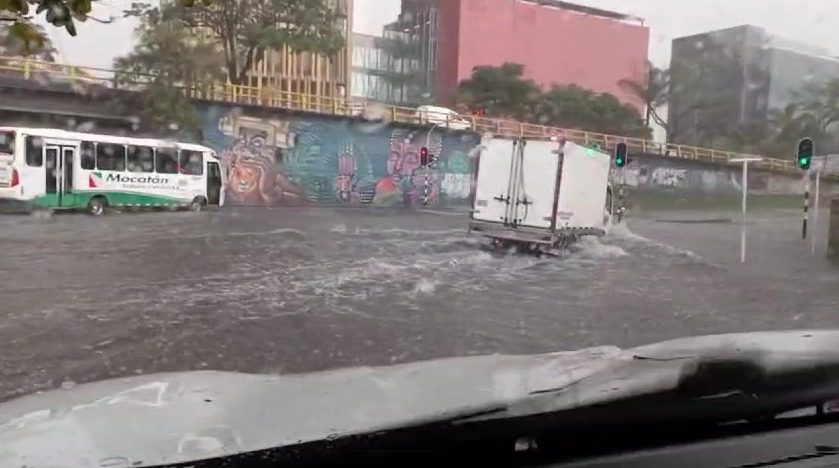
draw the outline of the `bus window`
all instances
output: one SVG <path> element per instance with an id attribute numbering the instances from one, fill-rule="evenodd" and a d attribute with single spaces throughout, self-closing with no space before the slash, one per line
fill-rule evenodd
<path id="1" fill-rule="evenodd" d="M 81 156 L 80 160 L 81 168 L 87 170 L 91 170 L 95 168 L 95 143 L 85 141 L 81 143 L 80 150 Z"/>
<path id="2" fill-rule="evenodd" d="M 0 131 L 0 153 L 14 154 L 15 133 L 11 131 Z"/>
<path id="3" fill-rule="evenodd" d="M 177 150 L 173 148 L 161 148 L 157 150 L 156 157 L 156 168 L 158 173 L 171 174 L 177 174 Z"/>
<path id="4" fill-rule="evenodd" d="M 42 137 L 31 136 L 27 136 L 25 140 L 26 144 L 25 149 L 26 164 L 29 166 L 39 167 L 43 165 L 43 149 L 44 143 Z"/>
<path id="5" fill-rule="evenodd" d="M 203 157 L 201 152 L 186 150 L 180 150 L 179 165 L 183 174 L 194 175 L 203 175 Z"/>
<path id="6" fill-rule="evenodd" d="M 128 146 L 128 172 L 154 172 L 154 153 L 153 149 L 149 147 L 133 146 Z"/>
<path id="7" fill-rule="evenodd" d="M 96 149 L 96 167 L 101 170 L 116 171 L 125 171 L 126 165 L 126 153 L 125 146 L 116 144 L 104 143 L 98 143 Z"/>

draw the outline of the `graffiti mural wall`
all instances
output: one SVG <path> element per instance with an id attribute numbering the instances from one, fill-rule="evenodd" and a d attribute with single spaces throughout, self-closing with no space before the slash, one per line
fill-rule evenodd
<path id="1" fill-rule="evenodd" d="M 654 156 L 634 157 L 623 171 L 627 187 L 645 190 L 656 191 L 677 191 L 711 193 L 721 193 L 736 192 L 740 191 L 739 182 L 740 174 L 737 168 L 721 166 L 708 166 L 692 162 L 672 160 Z M 755 171 L 749 175 L 752 189 L 760 190 L 766 187 L 766 174 Z M 620 171 L 612 165 L 610 177 L 615 181 L 620 180 Z"/>
<path id="2" fill-rule="evenodd" d="M 204 143 L 218 151 L 229 174 L 228 200 L 233 204 L 263 206 L 309 204 L 397 206 L 414 207 L 462 204 L 468 202 L 471 190 L 471 155 L 479 143 L 478 135 L 434 129 L 407 127 L 355 120 L 310 116 L 291 116 L 267 110 L 251 110 L 221 105 L 206 105 L 200 109 L 203 125 Z M 422 146 L 427 146 L 431 154 L 439 156 L 436 165 L 430 169 L 421 167 L 419 153 Z"/>

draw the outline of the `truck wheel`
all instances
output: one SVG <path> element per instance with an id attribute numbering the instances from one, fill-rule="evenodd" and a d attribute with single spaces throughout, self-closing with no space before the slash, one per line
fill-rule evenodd
<path id="1" fill-rule="evenodd" d="M 107 207 L 107 201 L 105 197 L 97 196 L 90 199 L 88 206 L 88 213 L 94 216 L 100 216 L 104 214 Z"/>

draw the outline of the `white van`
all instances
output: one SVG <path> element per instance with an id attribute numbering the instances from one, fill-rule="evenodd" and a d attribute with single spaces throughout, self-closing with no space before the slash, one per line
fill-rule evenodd
<path id="1" fill-rule="evenodd" d="M 417 108 L 416 116 L 421 124 L 429 124 L 459 130 L 468 130 L 472 128 L 472 123 L 451 109 L 441 107 L 424 105 Z"/>

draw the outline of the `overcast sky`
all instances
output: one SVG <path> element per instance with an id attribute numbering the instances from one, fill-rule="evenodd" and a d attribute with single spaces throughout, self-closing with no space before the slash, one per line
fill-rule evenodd
<path id="1" fill-rule="evenodd" d="M 627 13 L 644 18 L 651 31 L 650 57 L 658 66 L 666 66 L 669 61 L 670 42 L 673 38 L 743 24 L 752 24 L 766 28 L 770 33 L 828 49 L 834 56 L 839 54 L 839 0 L 571 0 L 577 3 Z M 66 63 L 109 68 L 114 58 L 130 51 L 133 43 L 134 21 L 120 18 L 122 9 L 128 7 L 133 0 L 101 0 L 94 3 L 94 14 L 99 18 L 118 17 L 112 24 L 100 24 L 90 21 L 78 28 L 78 36 L 72 39 L 62 30 L 50 28 L 53 41 Z M 399 10 L 399 0 L 355 0 L 354 22 L 356 31 L 372 34 L 380 34 L 382 25 L 395 18 Z"/>

